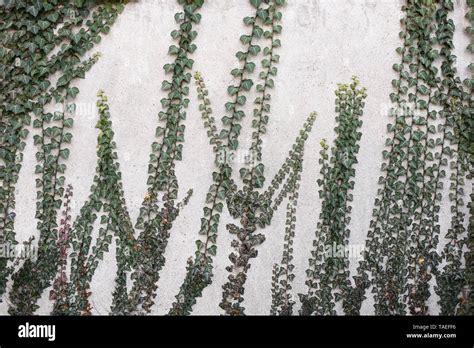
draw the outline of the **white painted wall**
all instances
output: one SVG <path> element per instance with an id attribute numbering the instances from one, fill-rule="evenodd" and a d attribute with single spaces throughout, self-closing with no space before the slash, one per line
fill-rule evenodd
<path id="1" fill-rule="evenodd" d="M 308 114 L 313 110 L 320 114 L 307 145 L 297 219 L 295 249 L 296 280 L 294 286 L 295 295 L 305 291 L 305 274 L 320 206 L 316 181 L 319 176 L 318 156 L 321 138 L 334 139 L 334 92 L 337 83 L 349 81 L 352 75 L 358 75 L 368 91 L 353 206 L 351 244 L 364 244 L 380 174 L 381 153 L 384 148 L 391 81 L 395 76 L 391 66 L 400 60 L 394 49 L 400 45 L 398 38 L 401 0 L 289 0 L 283 12 L 281 62 L 273 96 L 272 115 L 264 142 L 264 158 L 269 179 L 278 170 Z M 128 5 L 109 34 L 94 51 L 100 51 L 103 56 L 87 75 L 86 79 L 74 83 L 81 90 L 76 102 L 82 114 L 75 117 L 74 136 L 66 179 L 74 186 L 73 217 L 77 215 L 88 194 L 95 171 L 97 135 L 95 105 L 97 89 L 103 89 L 109 97 L 126 198 L 132 219 L 136 219 L 146 188 L 148 158 L 164 93 L 159 88 L 165 76 L 162 66 L 171 60 L 166 51 L 172 40 L 169 34 L 175 27 L 174 15 L 179 9 L 174 0 L 140 0 Z M 161 275 L 154 314 L 166 314 L 184 277 L 187 258 L 193 255 L 205 198 L 214 168 L 214 157 L 201 121 L 195 90 L 191 88 L 191 102 L 186 123 L 184 158 L 177 166 L 181 197 L 192 187 L 195 194 L 175 223 L 166 253 L 167 263 Z M 210 91 L 216 118 L 224 115 L 224 105 L 227 100 L 227 86 L 233 82 L 229 71 L 238 64 L 234 54 L 240 47 L 239 37 L 248 31 L 241 19 L 254 13 L 247 0 L 209 0 L 202 10 L 202 21 L 198 28 L 197 50 L 193 57 L 196 69 L 202 72 Z M 259 257 L 253 260 L 245 293 L 246 314 L 268 314 L 271 302 L 271 271 L 273 263 L 280 261 L 283 244 L 286 202 L 277 214 L 271 226 L 265 229 L 267 240 L 259 249 Z M 25 153 L 24 163 L 17 189 L 17 237 L 22 241 L 35 234 L 35 151 L 31 133 Z M 226 280 L 231 238 L 224 226 L 232 220 L 224 213 L 220 226 L 213 284 L 207 288 L 195 307 L 194 314 L 220 314 L 221 287 Z M 92 286 L 94 314 L 107 314 L 110 307 L 115 271 L 115 256 L 112 250 L 98 268 Z M 457 0 L 453 18 L 458 27 L 455 40 L 460 74 L 466 78 L 469 57 L 464 53 L 469 41 L 462 30 L 467 24 L 464 18 L 465 2 Z M 38 313 L 47 314 L 51 309 L 46 290 Z M 441 213 L 442 232 L 446 230 L 449 205 L 445 204 Z M 374 313 L 368 301 L 363 308 L 364 314 Z M 249 144 L 249 131 L 242 134 L 242 144 Z M 6 302 L 0 305 L 0 313 L 6 313 Z M 247 117 L 243 124 L 249 128 L 251 117 Z"/>

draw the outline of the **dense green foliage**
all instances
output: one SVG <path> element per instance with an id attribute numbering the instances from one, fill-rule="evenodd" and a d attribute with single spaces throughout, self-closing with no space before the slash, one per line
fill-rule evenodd
<path id="1" fill-rule="evenodd" d="M 321 143 L 322 148 L 320 161 L 322 178 L 317 181 L 320 188 L 319 194 L 322 206 L 316 233 L 316 238 L 313 243 L 314 248 L 307 272 L 308 294 L 299 296 L 302 303 L 301 315 L 336 315 L 335 304 L 346 297 L 350 287 L 349 274 L 349 256 L 345 249 L 349 242 L 350 232 L 349 228 L 351 208 L 350 203 L 353 199 L 351 192 L 354 188 L 355 166 L 359 149 L 358 143 L 363 135 L 359 130 L 362 124 L 363 109 L 365 105 L 364 101 L 367 96 L 365 88 L 360 88 L 360 82 L 354 77 L 351 85 L 340 85 L 336 93 L 336 111 L 338 115 L 336 119 L 337 125 L 335 129 L 336 139 L 331 151 L 331 159 L 327 153 L 328 147 L 324 139 Z M 342 248 L 343 254 L 339 255 Z"/>
<path id="2" fill-rule="evenodd" d="M 36 168 L 38 193 L 37 198 L 38 259 L 35 263 L 28 260 L 12 275 L 13 285 L 10 295 L 11 304 L 9 312 L 13 314 L 32 314 L 37 308 L 36 302 L 45 288 L 49 286 L 56 272 L 58 262 L 57 233 L 57 215 L 62 203 L 66 166 L 64 162 L 69 157 L 69 149 L 65 146 L 72 140 L 72 135 L 66 131 L 72 126 L 72 120 L 68 115 L 74 106 L 71 101 L 79 91 L 70 85 L 75 78 L 84 78 L 85 74 L 98 59 L 98 55 L 81 61 L 82 57 L 101 40 L 101 35 L 108 32 L 123 8 L 122 1 L 107 3 L 99 1 L 55 1 L 46 2 L 34 1 L 9 1 L 0 8 L 0 38 L 2 45 L 0 49 L 2 88 L 0 99 L 0 160 L 0 243 L 16 244 L 14 232 L 14 189 L 21 166 L 21 161 L 32 113 L 34 117 L 33 126 L 41 131 L 34 140 L 38 150 L 36 157 L 38 164 Z M 5 290 L 7 276 L 13 271 L 3 257 L 0 261 L 0 296 Z M 54 114 L 46 111 L 51 102 L 62 105 L 62 109 Z M 60 75 L 53 86 L 53 75 Z"/>
<path id="3" fill-rule="evenodd" d="M 187 202 L 193 191 L 188 192 L 187 196 L 182 203 L 175 203 L 178 196 L 178 182 L 175 172 L 175 162 L 182 159 L 186 114 L 185 110 L 190 102 L 188 98 L 189 86 L 192 76 L 189 71 L 193 68 L 194 61 L 188 57 L 198 48 L 193 42 L 198 33 L 192 27 L 200 23 L 201 16 L 198 12 L 204 1 L 190 1 L 178 0 L 184 11 L 175 14 L 175 18 L 178 28 L 171 33 L 172 38 L 178 41 L 178 46 L 172 45 L 169 49 L 169 54 L 175 57 L 174 62 L 164 66 L 165 72 L 171 75 L 170 81 L 163 81 L 162 89 L 168 92 L 167 98 L 163 98 L 161 102 L 163 109 L 159 114 L 160 121 L 164 123 L 164 127 L 159 126 L 156 130 L 156 135 L 159 140 L 153 143 L 149 166 L 148 189 L 137 221 L 136 228 L 139 232 L 136 243 L 136 251 L 133 255 L 133 265 L 134 269 L 132 275 L 133 286 L 130 292 L 128 304 L 121 304 L 113 311 L 117 313 L 133 313 L 150 312 L 156 293 L 159 274 L 165 263 L 165 252 L 173 222 L 179 214 L 181 206 Z"/>
<path id="4" fill-rule="evenodd" d="M 463 268 L 460 261 L 462 246 L 464 242 L 464 216 L 462 212 L 465 157 L 462 147 L 462 137 L 466 134 L 465 117 L 471 117 L 464 106 L 465 99 L 473 97 L 464 92 L 454 64 L 452 37 L 455 29 L 454 23 L 448 16 L 453 9 L 452 1 L 408 1 L 404 7 L 405 17 L 402 22 L 404 29 L 400 34 L 405 44 L 397 50 L 401 57 L 401 62 L 392 66 L 399 77 L 391 82 L 395 90 L 390 96 L 393 104 L 391 115 L 396 120 L 387 127 L 392 136 L 387 141 L 388 150 L 384 150 L 382 170 L 386 174 L 379 179 L 380 185 L 364 253 L 364 260 L 360 262 L 354 288 L 345 302 L 344 307 L 346 314 L 358 314 L 366 291 L 372 285 L 375 302 L 375 313 L 379 315 L 428 314 L 427 302 L 430 295 L 430 279 L 436 274 L 438 283 L 437 291 L 443 313 L 454 314 L 463 280 Z M 437 251 L 440 233 L 439 214 L 448 157 L 451 158 L 451 167 L 454 171 L 451 176 L 450 197 L 453 202 L 451 228 L 446 235 L 448 242 L 441 256 Z"/>
<path id="5" fill-rule="evenodd" d="M 186 272 L 169 315 L 189 315 L 204 290 L 212 284 L 222 215 L 229 213 L 231 220 L 225 227 L 233 239 L 219 306 L 225 315 L 245 315 L 245 289 L 253 258 L 257 258 L 275 214 L 283 203 L 287 203 L 282 259 L 272 267 L 270 315 L 338 315 L 359 315 L 364 300 L 373 295 L 375 315 L 431 315 L 428 302 L 435 291 L 441 315 L 473 314 L 474 208 L 465 191 L 473 177 L 474 81 L 473 75 L 461 82 L 454 53 L 455 22 L 450 18 L 454 9 L 453 0 L 406 0 L 402 7 L 400 60 L 393 67 L 396 77 L 392 82 L 390 118 L 377 195 L 363 253 L 352 281 L 349 273 L 352 255 L 348 256 L 353 195 L 366 92 L 357 78 L 337 87 L 335 140 L 332 146 L 322 139 L 318 178 L 320 210 L 306 276 L 306 292 L 294 298 L 294 282 L 299 270 L 295 268 L 294 243 L 299 227 L 296 223 L 305 156 L 316 154 L 306 145 L 317 115 L 311 112 L 288 154 L 270 182 L 267 177 L 268 162 L 264 160 L 264 141 L 275 117 L 273 105 L 286 0 L 248 0 L 252 14 L 243 18 L 245 33 L 240 36 L 236 67 L 231 71 L 232 83 L 228 86 L 221 126 L 217 124 L 206 84 L 200 72 L 194 73 L 199 109 L 215 159 L 212 181 L 205 199 L 195 254 L 188 259 Z M 205 0 L 176 0 L 179 7 L 168 53 L 172 60 L 163 66 L 167 77 L 161 84 L 163 99 L 149 159 L 146 190 L 135 225 L 130 218 L 125 198 L 108 99 L 102 90 L 98 92 L 96 171 L 86 200 L 76 217 L 73 213 L 73 190 L 67 179 L 67 164 L 73 145 L 75 99 L 80 90 L 72 84 L 84 76 L 99 61 L 100 53 L 89 53 L 110 30 L 128 1 L 124 0 L 7 0 L 0 8 L 0 228 L 0 246 L 16 246 L 15 223 L 15 191 L 29 134 L 33 128 L 32 144 L 36 150 L 36 236 L 22 243 L 26 249 L 38 248 L 36 258 L 16 259 L 0 257 L 0 302 L 8 292 L 8 312 L 13 315 L 33 315 L 39 307 L 38 302 L 48 288 L 53 315 L 93 315 L 91 285 L 101 261 L 111 248 L 115 257 L 115 281 L 110 312 L 115 315 L 143 315 L 152 313 L 174 223 L 193 195 L 193 188 L 180 193 L 176 165 L 183 159 L 187 111 L 192 100 L 190 91 L 197 34 Z M 474 0 L 467 0 L 469 53 L 474 53 Z M 450 218 L 446 232 L 440 220 L 441 210 Z M 449 209 L 443 209 L 443 200 L 449 200 Z"/>

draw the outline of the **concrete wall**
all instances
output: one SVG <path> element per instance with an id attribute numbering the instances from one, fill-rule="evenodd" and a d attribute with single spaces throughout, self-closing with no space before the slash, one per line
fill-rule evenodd
<path id="1" fill-rule="evenodd" d="M 272 115 L 264 142 L 264 158 L 269 179 L 279 169 L 308 114 L 317 110 L 319 116 L 307 145 L 297 217 L 297 231 L 295 243 L 295 294 L 305 291 L 305 274 L 320 206 L 316 181 L 319 176 L 318 156 L 321 138 L 334 139 L 334 91 L 338 82 L 349 82 L 352 75 L 358 75 L 368 90 L 354 196 L 350 243 L 364 244 L 375 197 L 385 139 L 391 81 L 395 76 L 391 66 L 400 59 L 394 49 L 399 46 L 401 0 L 290 0 L 283 11 L 281 61 L 273 95 Z M 73 217 L 77 215 L 88 194 L 95 171 L 97 129 L 93 128 L 98 117 L 94 109 L 97 89 L 103 89 L 109 97 L 126 197 L 133 221 L 137 216 L 146 188 L 148 158 L 164 93 L 159 89 L 165 76 L 162 66 L 170 60 L 167 51 L 172 41 L 169 34 L 175 27 L 173 16 L 179 9 L 174 0 L 140 0 L 128 5 L 116 24 L 95 51 L 100 51 L 103 56 L 83 80 L 74 83 L 81 91 L 77 98 L 79 113 L 75 118 L 74 136 L 66 179 L 74 186 Z M 214 158 L 199 114 L 195 89 L 191 88 L 191 103 L 188 114 L 183 160 L 177 167 L 181 197 L 192 187 L 195 194 L 175 223 L 166 253 L 167 263 L 162 272 L 154 314 L 164 314 L 169 309 L 184 276 L 187 257 L 193 255 L 205 198 L 214 168 Z M 233 81 L 229 71 L 238 65 L 234 54 L 240 47 L 239 37 L 248 31 L 241 19 L 254 12 L 246 0 L 209 0 L 202 10 L 202 21 L 198 28 L 195 70 L 201 71 L 209 88 L 216 119 L 224 114 L 224 104 L 227 100 L 227 86 Z M 245 305 L 248 314 L 268 314 L 271 302 L 271 271 L 273 263 L 280 261 L 283 243 L 286 202 L 277 214 L 271 226 L 265 229 L 267 240 L 259 249 L 259 257 L 252 262 L 245 294 Z M 16 229 L 20 241 L 35 233 L 35 151 L 31 133 L 25 153 L 24 163 L 17 189 L 17 210 Z M 214 281 L 195 306 L 194 314 L 220 314 L 221 287 L 226 280 L 231 237 L 224 227 L 231 219 L 225 212 L 220 224 Z M 94 314 L 107 314 L 110 307 L 115 271 L 115 256 L 112 250 L 97 270 L 92 286 Z M 466 78 L 469 58 L 465 52 L 468 41 L 462 30 L 468 23 L 464 18 L 465 1 L 457 1 L 453 18 L 458 27 L 455 40 L 460 74 Z M 447 231 L 449 205 L 445 204 L 440 215 L 442 231 Z M 39 313 L 46 314 L 51 310 L 47 291 L 41 301 Z M 374 313 L 369 300 L 363 307 L 364 314 Z M 249 145 L 249 132 L 243 132 L 242 145 Z M 247 117 L 243 126 L 249 129 L 251 117 Z M 6 313 L 6 303 L 0 305 L 0 313 Z"/>

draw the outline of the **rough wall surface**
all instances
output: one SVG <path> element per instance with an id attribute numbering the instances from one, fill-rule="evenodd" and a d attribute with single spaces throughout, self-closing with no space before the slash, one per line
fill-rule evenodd
<path id="1" fill-rule="evenodd" d="M 264 143 L 263 153 L 269 179 L 273 176 L 282 164 L 308 114 L 316 110 L 319 114 L 306 148 L 300 200 L 297 212 L 297 230 L 294 249 L 295 279 L 294 294 L 305 291 L 305 275 L 320 206 L 316 181 L 320 170 L 318 159 L 321 139 L 326 138 L 330 143 L 334 136 L 334 93 L 337 83 L 349 82 L 352 75 L 357 75 L 368 89 L 354 195 L 350 243 L 364 245 L 375 197 L 386 133 L 387 113 L 390 106 L 391 80 L 396 77 L 391 67 L 399 59 L 394 49 L 399 46 L 401 2 L 394 0 L 291 0 L 283 10 L 281 61 L 273 97 L 272 113 Z M 132 220 L 136 219 L 146 188 L 148 157 L 160 110 L 161 82 L 166 77 L 162 67 L 168 61 L 167 50 L 172 41 L 168 33 L 175 27 L 173 16 L 179 10 L 175 0 L 140 0 L 129 4 L 110 32 L 95 49 L 103 56 L 83 80 L 74 82 L 81 91 L 76 100 L 77 108 L 67 179 L 74 187 L 73 218 L 77 215 L 88 194 L 95 171 L 97 133 L 95 103 L 97 90 L 104 89 L 109 98 L 126 198 Z M 193 255 L 204 201 L 214 168 L 214 157 L 203 127 L 195 91 L 192 87 L 186 127 L 183 160 L 176 165 L 181 197 L 191 188 L 195 191 L 191 200 L 175 222 L 166 253 L 166 265 L 161 275 L 154 314 L 166 314 L 184 277 L 187 258 Z M 253 10 L 245 0 L 210 0 L 202 9 L 202 21 L 197 30 L 194 70 L 202 72 L 210 91 L 216 118 L 224 114 L 224 104 L 227 99 L 227 87 L 232 81 L 231 71 L 237 62 L 234 54 L 240 47 L 239 36 L 247 31 L 241 20 Z M 269 314 L 271 300 L 271 270 L 274 263 L 280 261 L 283 244 L 285 210 L 283 205 L 271 225 L 263 231 L 268 239 L 259 248 L 259 257 L 253 260 L 246 287 L 245 306 L 248 314 Z M 35 152 L 31 134 L 29 138 L 17 191 L 16 237 L 21 241 L 35 234 L 35 184 L 34 180 Z M 221 287 L 227 277 L 226 267 L 232 238 L 224 227 L 231 219 L 225 212 L 220 225 L 213 285 L 207 288 L 195 307 L 194 314 L 220 314 Z M 92 285 L 93 314 L 109 314 L 115 271 L 115 256 L 112 247 L 95 274 Z M 453 18 L 458 28 L 455 39 L 459 72 L 463 78 L 467 76 L 468 58 L 465 49 L 469 42 L 462 29 L 467 25 L 464 15 L 465 2 L 457 1 Z M 449 204 L 444 204 L 440 215 L 441 231 L 447 231 Z M 45 291 L 38 314 L 48 314 L 51 308 Z M 371 300 L 365 302 L 362 309 L 364 314 L 374 313 Z M 244 132 L 241 138 L 245 149 L 250 141 L 250 133 Z M 431 300 L 432 313 L 437 314 L 436 299 L 434 294 Z M 244 129 L 249 129 L 251 117 L 244 120 Z M 6 313 L 7 302 L 0 305 L 0 313 Z M 350 266 L 354 273 L 357 260 L 353 259 Z"/>

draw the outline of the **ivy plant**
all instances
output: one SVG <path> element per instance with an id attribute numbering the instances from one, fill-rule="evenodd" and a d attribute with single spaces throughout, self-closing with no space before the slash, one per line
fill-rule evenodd
<path id="1" fill-rule="evenodd" d="M 460 289 L 455 278 L 460 276 L 457 249 L 462 246 L 457 241 L 462 232 L 463 216 L 454 210 L 452 229 L 447 233 L 448 244 L 442 256 L 437 253 L 440 231 L 438 217 L 448 156 L 457 162 L 459 158 L 459 115 L 464 94 L 454 66 L 455 57 L 452 53 L 454 24 L 448 15 L 453 8 L 452 1 L 409 1 L 402 7 L 406 17 L 402 20 L 404 29 L 400 35 L 404 43 L 397 51 L 401 57 L 401 62 L 393 66 L 399 78 L 391 82 L 395 90 L 390 97 L 394 106 L 391 110 L 391 116 L 395 118 L 394 123 L 388 125 L 388 131 L 393 135 L 386 140 L 388 149 L 383 152 L 382 170 L 386 174 L 379 179 L 380 187 L 367 239 L 364 257 L 359 266 L 358 275 L 354 278 L 355 286 L 346 298 L 344 309 L 346 314 L 358 314 L 367 289 L 372 285 L 377 315 L 424 315 L 428 314 L 427 302 L 430 297 L 430 281 L 438 272 L 441 260 L 449 254 L 445 277 L 441 288 L 436 290 L 443 298 L 441 308 L 451 307 L 453 295 Z M 453 181 L 462 184 L 459 164 L 454 165 Z M 450 196 L 458 204 L 462 204 L 456 196 L 462 192 L 452 184 Z"/>
<path id="2" fill-rule="evenodd" d="M 467 250 L 464 254 L 466 272 L 465 277 L 465 285 L 462 297 L 460 309 L 457 313 L 472 315 L 474 314 L 474 291 L 471 290 L 474 288 L 474 206 L 474 191 L 470 196 L 470 201 L 468 205 L 469 209 L 469 221 L 466 239 Z M 473 170 L 474 166 L 474 151 L 472 139 L 473 139 L 474 119 L 474 66 L 471 62 L 469 66 L 472 75 L 467 79 L 464 82 L 468 90 L 467 97 L 467 104 L 463 111 L 461 139 L 460 144 L 468 159 L 469 169 L 468 177 L 472 180 L 474 176 Z M 467 0 L 468 9 L 466 15 L 470 24 L 466 30 L 467 33 L 470 37 L 470 43 L 468 47 L 469 54 L 474 54 L 474 0 Z"/>
<path id="3" fill-rule="evenodd" d="M 438 260 L 443 264 L 442 269 L 435 269 L 436 280 L 437 284 L 435 290 L 440 299 L 441 315 L 452 315 L 456 313 L 462 288 L 464 284 L 464 271 L 462 265 L 462 259 L 463 237 L 466 231 L 463 223 L 464 217 L 462 210 L 464 203 L 463 195 L 464 179 L 466 168 L 466 157 L 462 149 L 460 140 L 463 108 L 464 100 L 466 96 L 462 88 L 461 81 L 456 75 L 457 71 L 454 62 L 452 53 L 454 30 L 454 24 L 448 16 L 453 9 L 452 3 L 446 1 L 438 11 L 440 42 L 442 44 L 441 55 L 444 59 L 442 67 L 444 89 L 440 90 L 442 94 L 441 103 L 443 107 L 443 115 L 446 119 L 446 123 L 443 129 L 443 139 L 447 140 L 443 150 L 449 157 L 451 173 L 450 177 L 449 196 L 452 203 L 451 208 L 451 225 L 445 236 L 446 244 Z"/>
<path id="4" fill-rule="evenodd" d="M 436 291 L 440 299 L 441 315 L 473 315 L 473 295 L 472 290 L 473 286 L 472 263 L 473 233 L 473 193 L 471 193 L 469 205 L 469 217 L 467 231 L 464 227 L 465 185 L 464 178 L 473 179 L 473 152 L 472 141 L 473 135 L 472 131 L 473 123 L 473 76 L 464 80 L 465 92 L 459 87 L 460 92 L 456 96 L 456 100 L 451 103 L 456 105 L 451 122 L 453 131 L 449 138 L 455 151 L 450 151 L 452 172 L 450 180 L 450 192 L 449 197 L 452 203 L 451 208 L 452 215 L 450 228 L 446 235 L 447 243 L 441 256 L 445 266 L 436 276 L 437 284 Z M 466 31 L 472 41 L 467 48 L 470 54 L 474 53 L 473 42 L 474 32 L 472 26 L 474 22 L 474 2 L 468 0 L 466 17 L 470 24 Z M 471 63 L 468 67 L 472 74 L 474 68 Z M 460 81 L 456 80 L 457 86 L 460 86 Z"/>
<path id="5" fill-rule="evenodd" d="M 179 28 L 171 32 L 172 38 L 178 41 L 178 46 L 172 45 L 169 49 L 169 54 L 175 57 L 174 62 L 164 66 L 165 72 L 171 75 L 170 81 L 166 80 L 162 82 L 162 89 L 168 92 L 168 96 L 160 101 L 164 109 L 159 114 L 159 119 L 164 123 L 164 127 L 158 126 L 156 130 L 156 135 L 159 140 L 153 143 L 150 158 L 148 184 L 148 189 L 135 227 L 139 232 L 136 243 L 136 251 L 132 256 L 133 267 L 132 280 L 133 284 L 127 301 L 116 308 L 114 313 L 149 313 L 155 301 L 157 286 L 161 270 L 165 263 L 165 252 L 173 223 L 180 211 L 181 207 L 187 203 L 192 193 L 191 189 L 181 203 L 175 203 L 178 196 L 178 182 L 175 172 L 175 163 L 182 159 L 186 113 L 189 102 L 189 86 L 192 76 L 189 70 L 193 68 L 194 61 L 189 57 L 198 47 L 193 43 L 198 33 L 192 28 L 201 21 L 200 9 L 205 2 L 201 0 L 177 0 L 182 7 L 182 12 L 178 12 L 174 17 Z"/>
<path id="6" fill-rule="evenodd" d="M 249 28 L 249 33 L 241 36 L 240 40 L 245 49 L 236 53 L 241 67 L 232 70 L 235 82 L 227 90 L 231 100 L 224 105 L 228 113 L 222 118 L 223 128 L 219 131 L 212 116 L 212 110 L 205 85 L 201 75 L 197 73 L 198 95 L 201 101 L 201 109 L 210 142 L 216 155 L 216 163 L 218 170 L 213 173 L 213 182 L 208 193 L 200 233 L 204 238 L 196 241 L 197 248 L 195 257 L 189 259 L 185 279 L 177 295 L 169 314 L 174 315 L 189 315 L 197 299 L 212 281 L 213 263 L 212 257 L 217 254 L 217 234 L 221 214 L 225 203 L 233 219 L 239 219 L 242 227 L 232 224 L 226 225 L 229 232 L 237 236 L 232 245 L 237 251 L 229 256 L 232 263 L 227 269 L 231 274 L 223 288 L 223 296 L 220 306 L 228 314 L 243 314 L 245 309 L 241 306 L 247 272 L 250 267 L 249 261 L 258 255 L 256 247 L 264 241 L 264 235 L 257 232 L 257 227 L 263 228 L 270 223 L 273 213 L 293 187 L 291 178 L 298 175 L 305 141 L 315 119 L 315 115 L 310 116 L 283 166 L 267 189 L 263 192 L 258 191 L 264 187 L 265 179 L 264 172 L 265 168 L 262 162 L 262 138 L 269 120 L 271 92 L 277 72 L 276 64 L 280 60 L 274 49 L 282 45 L 277 37 L 282 29 L 280 23 L 282 16 L 280 10 L 285 1 L 275 0 L 266 1 L 252 0 L 251 4 L 255 10 L 254 16 L 244 17 L 244 22 Z M 247 94 L 255 87 L 257 94 L 254 112 L 252 140 L 249 151 L 255 159 L 239 171 L 244 186 L 239 190 L 232 177 L 233 169 L 232 159 L 239 147 L 239 138 L 242 127 L 240 123 L 245 116 L 245 106 L 247 102 Z M 252 78 L 257 69 L 254 58 L 263 53 L 259 75 L 260 83 L 255 84 Z M 259 39 L 264 39 L 269 44 L 263 48 L 255 42 Z M 285 181 L 287 180 L 278 197 L 274 198 L 274 194 Z"/>
<path id="7" fill-rule="evenodd" d="M 15 244 L 14 230 L 14 189 L 21 166 L 22 153 L 28 133 L 27 127 L 31 122 L 31 114 L 35 115 L 34 126 L 41 129 L 41 134 L 34 139 L 38 148 L 37 159 L 39 163 L 35 171 L 41 176 L 37 181 L 38 193 L 37 212 L 39 236 L 38 242 L 39 256 L 36 262 L 26 261 L 12 277 L 14 281 L 10 295 L 11 301 L 9 312 L 13 314 L 32 314 L 37 308 L 36 302 L 45 288 L 49 286 L 55 274 L 58 257 L 56 241 L 57 235 L 57 214 L 63 200 L 65 163 L 60 163 L 68 158 L 69 150 L 63 145 L 71 141 L 72 135 L 66 131 L 72 124 L 70 119 L 63 116 L 69 113 L 69 107 L 54 114 L 45 112 L 47 105 L 53 101 L 66 107 L 79 91 L 70 85 L 75 78 L 84 78 L 86 72 L 97 60 L 97 56 L 81 61 L 82 57 L 100 41 L 101 34 L 107 33 L 123 8 L 122 0 L 112 3 L 73 1 L 28 2 L 9 1 L 0 10 L 1 40 L 3 44 L 0 50 L 2 86 L 7 92 L 0 99 L 1 146 L 0 155 L 2 159 L 0 198 L 0 242 Z M 3 258 L 0 262 L 0 295 L 5 291 L 6 279 L 13 270 Z M 59 75 L 54 88 L 52 84 L 54 75 Z"/>
<path id="8" fill-rule="evenodd" d="M 97 268 L 104 255 L 108 251 L 114 237 L 116 237 L 116 251 L 117 259 L 122 261 L 118 263 L 117 278 L 122 279 L 125 271 L 129 270 L 129 265 L 122 262 L 128 258 L 120 258 L 124 254 L 130 254 L 133 240 L 133 227 L 126 207 L 121 180 L 121 175 L 117 160 L 116 145 L 113 139 L 114 135 L 106 95 L 99 90 L 97 106 L 99 113 L 99 119 L 96 126 L 100 131 L 97 142 L 97 162 L 96 173 L 89 197 L 80 210 L 80 214 L 74 222 L 70 235 L 71 252 L 69 256 L 71 260 L 70 265 L 70 280 L 67 287 L 67 297 L 64 305 L 63 314 L 90 315 L 92 308 L 89 301 L 90 291 L 90 283 Z M 97 220 L 99 224 L 98 235 L 93 244 L 93 232 Z"/>
<path id="9" fill-rule="evenodd" d="M 285 227 L 284 246 L 280 264 L 274 264 L 272 275 L 272 302 L 270 315 L 289 316 L 293 315 L 293 309 L 295 302 L 292 293 L 292 283 L 295 277 L 294 270 L 295 266 L 292 262 L 294 258 L 293 253 L 293 247 L 296 230 L 296 212 L 299 194 L 302 166 L 302 160 L 300 159 L 293 164 L 294 171 L 291 181 L 288 181 L 288 200 Z"/>
<path id="10" fill-rule="evenodd" d="M 115 247 L 116 275 L 110 311 L 116 315 L 149 315 L 156 301 L 158 285 L 173 224 L 194 191 L 190 190 L 181 199 L 175 165 L 182 159 L 194 50 L 204 0 L 176 0 L 181 9 L 175 16 L 177 27 L 170 33 L 175 42 L 167 51 L 174 59 L 163 67 L 169 77 L 160 85 L 167 95 L 162 101 L 149 161 L 147 188 L 135 226 L 131 221 L 125 201 L 107 96 L 99 90 L 97 106 L 99 111 L 96 172 L 88 198 L 74 222 L 71 216 L 72 186 L 66 186 L 67 162 L 73 137 L 75 98 L 79 92 L 72 82 L 85 76 L 101 56 L 89 53 L 114 24 L 127 1 L 75 0 L 21 1 L 5 0 L 0 12 L 0 245 L 15 245 L 15 190 L 31 125 L 35 130 L 36 165 L 35 170 L 37 235 L 23 243 L 26 248 L 38 248 L 37 258 L 24 260 L 0 258 L 0 302 L 9 285 L 9 314 L 34 315 L 43 292 L 49 287 L 54 315 L 92 315 L 91 283 L 101 260 L 111 247 Z M 334 315 L 339 304 L 346 315 L 357 315 L 371 288 L 377 315 L 428 315 L 432 287 L 443 315 L 473 314 L 473 192 L 466 202 L 466 184 L 473 178 L 473 76 L 461 82 L 454 52 L 455 23 L 452 19 L 453 0 L 406 0 L 403 4 L 400 59 L 393 67 L 396 77 L 392 82 L 390 118 L 377 195 L 362 257 L 352 283 L 349 276 L 349 259 L 327 254 L 349 244 L 351 203 L 366 91 L 355 76 L 350 84 L 339 85 L 336 94 L 336 138 L 330 152 L 327 140 L 321 140 L 319 190 L 321 209 L 306 277 L 307 293 L 299 294 L 301 315 Z M 213 266 L 221 217 L 226 207 L 232 220 L 225 228 L 233 236 L 220 307 L 226 315 L 245 315 L 245 289 L 249 270 L 278 208 L 287 201 L 284 244 L 280 263 L 273 265 L 271 315 L 294 315 L 293 282 L 296 276 L 293 249 L 296 232 L 296 214 L 306 141 L 317 117 L 314 112 L 308 117 L 290 152 L 272 180 L 268 181 L 262 147 L 272 115 L 272 95 L 278 70 L 284 0 L 248 0 L 254 13 L 243 20 L 247 32 L 240 36 L 241 49 L 235 54 L 239 64 L 233 70 L 221 126 L 217 125 L 203 76 L 197 72 L 194 76 L 202 119 L 216 160 L 211 185 L 207 193 L 194 257 L 188 259 L 186 274 L 168 314 L 187 315 L 213 279 Z M 245 163 L 234 163 L 242 151 L 241 136 L 246 116 L 251 116 L 251 135 Z M 471 39 L 467 52 L 473 53 L 474 0 L 467 0 L 468 33 Z M 449 225 L 445 232 L 439 220 L 445 191 L 449 200 Z M 60 108 L 54 112 L 48 111 L 54 102 Z"/>
<path id="11" fill-rule="evenodd" d="M 64 199 L 64 207 L 61 216 L 57 243 L 59 252 L 58 272 L 53 282 L 53 286 L 49 298 L 54 303 L 53 308 L 52 315 L 60 315 L 67 314 L 69 310 L 67 289 L 69 280 L 67 269 L 69 252 L 69 247 L 71 235 L 71 204 L 73 196 L 73 189 L 72 185 L 68 185 L 65 192 Z"/>
<path id="12" fill-rule="evenodd" d="M 349 228 L 351 208 L 350 203 L 353 199 L 351 192 L 354 188 L 355 166 L 359 149 L 358 143 L 363 135 L 359 130 L 362 125 L 363 110 L 365 105 L 366 89 L 361 87 L 358 79 L 354 76 L 352 83 L 340 85 L 336 93 L 336 111 L 338 115 L 336 119 L 337 125 L 335 129 L 336 137 L 334 145 L 331 150 L 331 159 L 327 151 L 329 147 L 325 140 L 321 141 L 322 148 L 320 156 L 321 174 L 322 178 L 317 181 L 320 188 L 319 194 L 321 201 L 321 212 L 317 226 L 316 237 L 313 243 L 314 248 L 309 263 L 309 267 L 306 272 L 307 278 L 308 294 L 299 294 L 302 305 L 300 315 L 336 315 L 335 304 L 343 299 L 349 291 L 349 260 L 345 250 L 349 242 L 350 232 Z M 338 254 L 343 250 L 342 256 Z"/>

